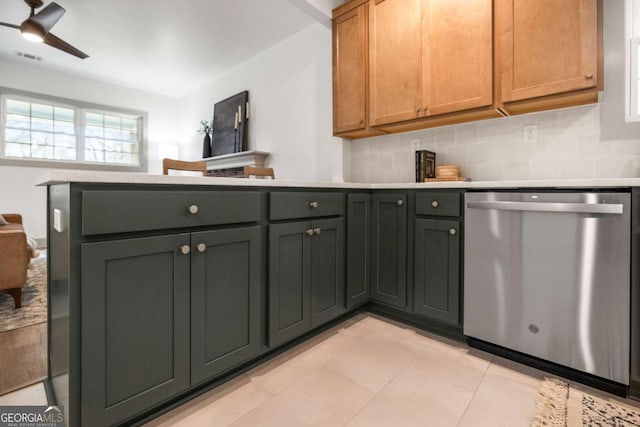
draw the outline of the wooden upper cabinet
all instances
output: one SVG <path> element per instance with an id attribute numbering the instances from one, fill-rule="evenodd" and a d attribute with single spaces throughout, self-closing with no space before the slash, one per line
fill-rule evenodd
<path id="1" fill-rule="evenodd" d="M 369 17 L 370 36 L 369 40 L 370 104 L 370 125 L 374 126 L 409 120 L 417 118 L 420 106 L 421 40 L 421 0 L 370 0 Z"/>
<path id="2" fill-rule="evenodd" d="M 497 40 L 500 51 L 502 87 L 502 102 L 516 101 L 590 88 L 597 88 L 601 78 L 598 61 L 600 54 L 599 45 L 598 4 L 597 0 L 496 0 Z"/>
<path id="3" fill-rule="evenodd" d="M 368 52 L 367 45 L 367 4 L 362 5 L 335 18 L 333 22 L 333 50 L 334 54 L 333 71 L 333 113 L 334 133 L 338 133 L 365 129 L 366 125 L 367 97 L 367 82 L 366 65 Z"/>
<path id="4" fill-rule="evenodd" d="M 493 4 L 492 0 L 422 0 L 422 115 L 435 115 L 488 106 L 493 104 Z"/>

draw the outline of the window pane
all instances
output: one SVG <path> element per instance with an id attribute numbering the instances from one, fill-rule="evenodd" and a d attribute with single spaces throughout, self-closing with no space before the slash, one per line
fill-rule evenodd
<path id="1" fill-rule="evenodd" d="M 5 150 L 6 156 L 13 157 L 30 157 L 30 145 L 21 144 L 19 143 L 7 142 L 5 145 Z"/>
<path id="2" fill-rule="evenodd" d="M 77 145 L 76 137 L 75 136 L 63 135 L 55 135 L 55 144 L 56 148 L 60 147 L 65 148 L 71 148 L 75 149 Z"/>
<path id="3" fill-rule="evenodd" d="M 58 122 L 62 121 L 67 122 L 73 123 L 75 118 L 74 110 L 66 108 L 59 107 L 55 107 L 54 112 L 55 120 Z"/>
<path id="4" fill-rule="evenodd" d="M 25 116 L 30 116 L 30 103 L 22 101 L 7 99 L 7 112 L 11 114 L 15 114 Z"/>
<path id="5" fill-rule="evenodd" d="M 103 115 L 94 113 L 86 113 L 85 115 L 85 119 L 87 126 L 96 126 L 101 128 L 103 125 Z"/>
<path id="6" fill-rule="evenodd" d="M 31 149 L 32 153 L 31 157 L 33 158 L 44 159 L 52 159 L 53 157 L 53 148 L 52 146 L 42 145 L 32 145 Z"/>
<path id="7" fill-rule="evenodd" d="M 65 122 L 60 122 L 56 121 L 54 127 L 54 132 L 60 134 L 74 135 L 75 133 L 75 127 L 73 123 Z"/>
<path id="8" fill-rule="evenodd" d="M 33 117 L 31 121 L 31 126 L 33 130 L 45 131 L 49 132 L 53 132 L 54 128 L 53 124 L 53 120 L 51 120 Z"/>
<path id="9" fill-rule="evenodd" d="M 86 155 L 91 157 L 92 161 L 103 161 L 107 163 L 122 164 L 138 164 L 139 158 L 139 135 L 138 128 L 139 118 L 122 117 L 114 114 L 88 113 L 85 113 L 85 134 L 87 138 L 85 145 L 87 151 Z M 99 152 L 105 150 L 100 154 Z"/>
<path id="10" fill-rule="evenodd" d="M 104 126 L 108 128 L 119 129 L 117 130 L 121 129 L 121 120 L 119 117 L 109 116 L 104 116 Z"/>
<path id="11" fill-rule="evenodd" d="M 18 115 L 8 114 L 6 120 L 6 127 L 11 128 L 30 129 L 30 118 L 25 116 Z"/>
<path id="12" fill-rule="evenodd" d="M 85 129 L 85 133 L 86 137 L 98 137 L 103 138 L 104 136 L 104 130 L 102 127 L 88 126 Z"/>
<path id="13" fill-rule="evenodd" d="M 5 133 L 5 141 L 8 142 L 30 143 L 30 131 L 20 130 L 7 129 Z"/>
<path id="14" fill-rule="evenodd" d="M 54 150 L 54 158 L 58 160 L 76 160 L 76 149 L 74 148 L 63 148 L 55 147 Z"/>
<path id="15" fill-rule="evenodd" d="M 87 149 L 89 150 L 85 150 L 85 159 L 86 161 L 95 162 L 104 162 L 104 151 L 102 151 Z"/>
<path id="16" fill-rule="evenodd" d="M 36 132 L 32 132 L 31 135 L 31 143 L 34 145 L 53 145 L 53 143 L 54 135 L 50 134 L 51 133 Z"/>
<path id="17" fill-rule="evenodd" d="M 31 106 L 31 116 L 46 119 L 53 120 L 53 106 L 49 105 L 40 104 L 32 103 Z"/>

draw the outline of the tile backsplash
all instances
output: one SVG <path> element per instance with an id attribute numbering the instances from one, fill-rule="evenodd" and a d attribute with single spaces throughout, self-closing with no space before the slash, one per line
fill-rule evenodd
<path id="1" fill-rule="evenodd" d="M 464 176 L 470 177 L 475 181 L 574 178 L 609 178 L 640 177 L 640 134 L 633 139 L 606 140 L 601 137 L 601 104 L 430 129 L 419 131 L 350 141 L 350 180 L 354 182 L 415 182 L 415 146 L 437 152 L 437 165 L 450 164 L 460 165 Z M 538 125 L 538 143 L 524 143 L 524 126 Z"/>

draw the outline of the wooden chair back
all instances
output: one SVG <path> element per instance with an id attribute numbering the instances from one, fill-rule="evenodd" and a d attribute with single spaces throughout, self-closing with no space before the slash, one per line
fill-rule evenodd
<path id="1" fill-rule="evenodd" d="M 201 172 L 203 176 L 207 176 L 207 167 L 206 162 L 202 161 L 183 161 L 166 158 L 163 161 L 163 174 L 168 175 L 168 170 L 173 170 L 192 171 Z"/>
<path id="2" fill-rule="evenodd" d="M 249 178 L 250 176 L 271 177 L 271 179 L 275 179 L 274 171 L 273 168 L 256 167 L 248 166 L 244 166 L 244 177 Z"/>

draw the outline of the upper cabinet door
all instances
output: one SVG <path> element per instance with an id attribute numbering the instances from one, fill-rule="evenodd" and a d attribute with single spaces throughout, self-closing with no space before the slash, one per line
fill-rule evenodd
<path id="1" fill-rule="evenodd" d="M 421 115 L 434 115 L 460 111 L 491 105 L 493 100 L 493 25 L 492 0 L 422 0 L 422 96 Z"/>
<path id="2" fill-rule="evenodd" d="M 598 73 L 598 33 L 597 0 L 497 0 L 497 36 L 501 52 L 502 72 L 502 100 L 506 102 L 526 99 L 576 90 L 597 87 L 599 77 Z"/>
<path id="3" fill-rule="evenodd" d="M 414 119 L 418 117 L 420 106 L 421 30 L 421 0 L 371 0 L 369 13 L 370 17 L 370 124 L 373 126 Z"/>
<path id="4" fill-rule="evenodd" d="M 334 133 L 365 129 L 366 101 L 366 66 L 368 53 L 367 48 L 367 32 L 366 9 L 369 5 L 365 4 L 336 18 L 333 23 L 334 60 L 333 65 L 333 75 Z"/>

